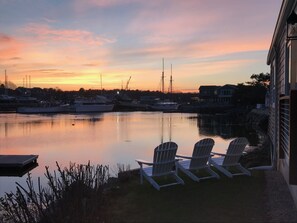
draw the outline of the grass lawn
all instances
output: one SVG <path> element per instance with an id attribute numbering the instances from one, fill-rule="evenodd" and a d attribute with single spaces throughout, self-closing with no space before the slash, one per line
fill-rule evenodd
<path id="1" fill-rule="evenodd" d="M 185 180 L 185 185 L 177 185 L 163 188 L 159 191 L 155 190 L 145 179 L 143 186 L 139 182 L 139 176 L 133 176 L 126 182 L 120 183 L 119 187 L 108 192 L 108 198 L 106 206 L 106 213 L 108 217 L 108 222 L 266 222 L 265 193 L 265 180 L 264 173 L 260 171 L 252 172 L 252 177 L 242 176 L 237 176 L 232 179 L 223 176 L 218 180 L 214 179 L 202 181 L 198 183 L 193 181 L 184 175 L 179 175 Z"/>

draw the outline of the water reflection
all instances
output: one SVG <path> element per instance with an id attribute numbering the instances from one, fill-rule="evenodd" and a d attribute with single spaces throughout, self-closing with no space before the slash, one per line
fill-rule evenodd
<path id="1" fill-rule="evenodd" d="M 246 123 L 242 121 L 242 118 L 235 117 L 231 115 L 217 114 L 212 115 L 208 115 L 202 114 L 204 115 L 198 115 L 197 118 L 197 124 L 201 135 L 212 137 L 215 136 L 219 136 L 223 138 L 224 139 L 232 139 L 238 137 L 247 137 L 251 145 L 256 145 L 259 141 L 258 137 L 257 132 L 253 129 L 246 125 Z"/>
<path id="2" fill-rule="evenodd" d="M 191 155 L 195 143 L 199 140 L 206 137 L 212 137 L 215 141 L 215 145 L 214 150 L 218 152 L 224 152 L 232 138 L 239 136 L 245 136 L 251 138 L 249 133 L 242 129 L 242 126 L 230 122 L 234 120 L 223 118 L 219 122 L 212 117 L 204 117 L 191 114 L 147 112 L 116 112 L 114 113 L 94 114 L 86 115 L 82 114 L 41 115 L 0 114 L 0 154 L 17 155 L 35 154 L 39 156 L 38 160 L 39 166 L 32 170 L 32 178 L 40 177 L 44 180 L 43 174 L 45 170 L 44 166 L 49 166 L 51 171 L 56 169 L 56 161 L 62 166 L 68 166 L 70 162 L 86 164 L 89 160 L 92 164 L 102 164 L 116 167 L 117 163 L 128 164 L 133 168 L 139 167 L 134 160 L 138 158 L 149 160 L 152 159 L 154 148 L 163 142 L 172 140 L 178 144 L 178 153 Z M 26 177 L 19 178 L 11 177 L 0 177 L 0 197 L 5 191 L 9 191 L 15 188 L 15 181 L 24 182 Z"/>

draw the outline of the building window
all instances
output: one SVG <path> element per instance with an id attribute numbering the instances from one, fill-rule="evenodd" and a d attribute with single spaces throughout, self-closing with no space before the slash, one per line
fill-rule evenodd
<path id="1" fill-rule="evenodd" d="M 285 77 L 285 94 L 288 95 L 289 95 L 290 91 L 291 80 L 292 70 L 292 46 L 290 41 L 287 46 L 286 53 L 287 51 L 287 69 L 286 69 L 287 71 Z"/>
<path id="2" fill-rule="evenodd" d="M 270 93 L 271 97 L 270 99 L 272 108 L 275 108 L 275 104 L 276 90 L 276 72 L 275 61 L 274 59 L 271 65 L 271 72 L 270 89 Z"/>
<path id="3" fill-rule="evenodd" d="M 285 80 L 286 84 L 285 83 L 286 90 L 285 88 L 286 95 L 289 95 L 290 94 L 290 90 L 297 89 L 297 39 L 293 39 L 293 40 L 288 41 L 286 52 L 286 62 L 287 60 L 286 67 L 286 78 Z"/>

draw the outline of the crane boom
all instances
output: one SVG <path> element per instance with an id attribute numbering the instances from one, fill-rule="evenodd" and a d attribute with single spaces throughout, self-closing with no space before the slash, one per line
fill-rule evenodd
<path id="1" fill-rule="evenodd" d="M 125 90 L 128 90 L 128 88 L 131 78 L 131 76 L 130 76 L 126 84 Z"/>

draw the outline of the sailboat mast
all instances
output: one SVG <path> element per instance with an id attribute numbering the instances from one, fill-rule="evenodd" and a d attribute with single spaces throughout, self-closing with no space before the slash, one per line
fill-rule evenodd
<path id="1" fill-rule="evenodd" d="M 102 74 L 100 72 L 100 78 L 101 90 L 101 94 L 103 89 L 102 86 Z"/>
<path id="2" fill-rule="evenodd" d="M 161 143 L 165 142 L 164 141 L 164 113 L 162 113 L 161 122 Z"/>
<path id="3" fill-rule="evenodd" d="M 164 92 L 164 57 L 162 60 L 162 68 L 163 66 L 162 73 L 162 90 L 161 88 L 163 94 Z"/>
<path id="4" fill-rule="evenodd" d="M 171 70 L 170 83 L 170 92 L 171 94 L 173 90 L 172 85 L 173 80 L 172 79 L 172 63 L 171 65 Z"/>
<path id="5" fill-rule="evenodd" d="M 8 85 L 7 77 L 6 70 L 5 71 L 5 95 L 7 95 L 7 91 Z"/>

